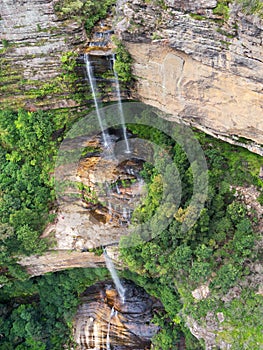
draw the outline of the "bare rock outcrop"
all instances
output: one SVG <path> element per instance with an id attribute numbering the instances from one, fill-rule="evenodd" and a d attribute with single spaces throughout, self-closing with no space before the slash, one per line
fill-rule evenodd
<path id="1" fill-rule="evenodd" d="M 40 256 L 34 256 L 26 257 L 22 258 L 19 262 L 21 266 L 25 267 L 28 272 L 31 276 L 38 276 L 46 273 L 64 270 L 70 268 L 81 268 L 87 267 L 92 268 L 105 266 L 105 261 L 103 256 L 96 255 L 91 252 L 63 251 L 52 251 L 44 254 Z"/>
<path id="2" fill-rule="evenodd" d="M 165 1 L 162 7 L 155 6 L 153 1 L 147 4 L 142 1 L 134 1 L 127 0 L 119 2 L 116 31 L 125 42 L 134 60 L 133 71 L 137 79 L 134 96 L 146 103 L 157 107 L 173 115 L 175 119 L 194 126 L 214 136 L 236 144 L 242 145 L 254 152 L 262 154 L 263 134 L 262 114 L 263 110 L 262 100 L 263 66 L 263 24 L 260 18 L 242 13 L 237 5 L 231 5 L 229 19 L 222 23 L 222 18 L 211 10 L 217 6 L 217 1 Z M 255 142 L 250 144 L 249 139 Z"/>

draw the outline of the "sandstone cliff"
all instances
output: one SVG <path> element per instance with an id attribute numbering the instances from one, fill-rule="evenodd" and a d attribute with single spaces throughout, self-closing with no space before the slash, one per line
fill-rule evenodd
<path id="1" fill-rule="evenodd" d="M 230 18 L 223 21 L 222 16 L 214 15 L 213 10 L 217 5 L 217 1 L 163 1 L 161 6 L 154 1 L 147 2 L 138 0 L 134 1 L 119 1 L 116 30 L 125 42 L 134 60 L 134 75 L 138 78 L 134 94 L 136 98 L 172 114 L 174 119 L 197 127 L 215 136 L 225 139 L 230 142 L 245 143 L 248 148 L 255 152 L 262 154 L 263 133 L 262 112 L 263 52 L 262 45 L 263 31 L 263 23 L 261 19 L 255 16 L 244 15 L 240 10 L 240 6 L 230 4 Z M 255 141 L 258 145 L 249 146 L 246 139 Z"/>
<path id="2" fill-rule="evenodd" d="M 173 115 L 174 119 L 193 125 L 215 136 L 244 145 L 253 151 L 262 154 L 263 135 L 262 130 L 262 85 L 263 79 L 262 20 L 254 15 L 245 15 L 233 1 L 229 5 L 229 16 L 224 17 L 214 10 L 218 4 L 217 0 L 202 1 L 182 0 L 178 1 L 168 0 L 162 1 L 118 0 L 113 27 L 126 43 L 134 59 L 134 73 L 137 78 L 137 84 L 133 96 L 149 104 L 156 106 Z M 0 86 L 2 107 L 49 108 L 76 107 L 80 101 L 71 98 L 76 82 L 67 80 L 63 74 L 61 58 L 66 52 L 82 50 L 87 41 L 82 23 L 73 20 L 58 18 L 54 9 L 56 0 L 31 1 L 29 6 L 25 1 L 4 0 L 0 9 L 0 25 L 2 44 L 0 44 L 1 73 Z"/>
<path id="3" fill-rule="evenodd" d="M 20 264 L 25 267 L 28 273 L 32 276 L 37 276 L 42 275 L 46 273 L 64 270 L 70 268 L 88 268 L 103 267 L 105 266 L 104 257 L 96 255 L 90 252 L 84 252 L 68 251 L 51 251 L 44 254 L 40 256 L 35 256 L 25 257 L 20 260 Z"/>
<path id="4" fill-rule="evenodd" d="M 77 349 L 99 349 L 138 350 L 149 349 L 151 345 L 151 338 L 158 332 L 159 327 L 151 323 L 154 312 L 163 308 L 160 302 L 150 296 L 141 288 L 135 285 L 131 281 L 121 280 L 122 284 L 125 289 L 125 303 L 123 303 L 111 281 L 96 284 L 88 288 L 81 296 L 81 304 L 78 308 L 74 321 L 74 337 L 77 344 Z"/>
<path id="5" fill-rule="evenodd" d="M 69 96 L 73 92 L 69 81 L 64 80 L 62 74 L 62 65 L 61 60 L 62 54 L 71 51 L 82 43 L 86 38 L 82 24 L 72 20 L 66 19 L 59 19 L 54 12 L 54 5 L 56 1 L 50 0 L 36 0 L 28 1 L 2 0 L 0 7 L 0 30 L 2 43 L 0 43 L 0 60 L 1 64 L 0 73 L 0 87 L 1 95 L 0 99 L 1 107 L 24 107 L 33 109 L 37 107 L 47 109 L 51 108 L 70 107 L 74 107 L 77 103 Z"/>

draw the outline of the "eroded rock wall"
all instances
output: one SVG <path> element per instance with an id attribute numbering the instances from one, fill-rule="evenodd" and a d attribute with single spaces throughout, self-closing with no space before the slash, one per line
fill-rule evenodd
<path id="1" fill-rule="evenodd" d="M 105 261 L 103 255 L 99 256 L 91 252 L 81 252 L 65 250 L 66 251 L 51 251 L 44 254 L 40 256 L 34 256 L 26 257 L 22 258 L 19 262 L 27 271 L 31 276 L 37 276 L 42 275 L 49 272 L 54 272 L 63 270 L 71 268 L 88 268 L 105 267 Z"/>
<path id="2" fill-rule="evenodd" d="M 2 0 L 0 7 L 0 29 L 2 44 L 0 44 L 1 75 L 0 82 L 1 97 L 0 98 L 1 108 L 6 107 L 47 108 L 73 107 L 77 104 L 70 96 L 69 82 L 63 80 L 61 76 L 62 72 L 62 64 L 61 60 L 62 54 L 73 50 L 80 45 L 86 40 L 85 34 L 82 25 L 73 20 L 65 19 L 60 19 L 55 15 L 54 6 L 57 1 L 49 0 L 34 0 L 30 1 L 16 0 Z"/>
<path id="3" fill-rule="evenodd" d="M 144 102 L 157 107 L 171 114 L 171 119 L 191 125 L 203 130 L 211 135 L 231 141 L 239 142 L 239 137 L 250 139 L 263 145 L 262 100 L 262 94 L 258 90 L 259 84 L 252 81 L 248 84 L 247 80 L 241 77 L 232 75 L 220 70 L 204 65 L 185 54 L 156 42 L 147 44 L 128 42 L 127 47 L 134 60 L 134 74 L 139 77 L 137 82 L 135 94 Z M 248 148 L 254 152 L 262 154 L 263 149 L 259 146 L 246 144 Z"/>
<path id="4" fill-rule="evenodd" d="M 78 308 L 74 321 L 74 339 L 78 345 L 76 349 L 99 349 L 138 350 L 149 349 L 151 346 L 151 338 L 158 332 L 159 327 L 151 323 L 153 315 L 156 310 L 162 310 L 163 308 L 160 302 L 146 293 L 143 289 L 135 285 L 131 281 L 121 280 L 122 285 L 125 289 L 125 304 L 120 298 L 114 286 L 111 281 L 107 281 L 96 284 L 86 290 L 81 297 L 81 304 Z"/>
<path id="5" fill-rule="evenodd" d="M 263 145 L 263 124 L 262 120 L 263 104 L 262 88 L 263 76 L 263 50 L 262 46 L 263 38 L 263 22 L 258 17 L 244 15 L 236 5 L 230 5 L 230 18 L 223 23 L 222 16 L 215 15 L 212 10 L 217 5 L 217 1 L 164 1 L 162 7 L 154 5 L 154 1 L 148 2 L 138 0 L 134 1 L 127 0 L 119 2 L 117 32 L 122 37 L 131 53 L 134 60 L 134 75 L 138 78 L 134 96 L 149 104 L 156 106 L 167 112 L 172 114 L 174 118 L 195 126 L 215 136 L 220 137 L 232 142 L 238 142 L 240 138 L 250 139 L 259 145 Z M 253 151 L 262 154 L 262 147 L 245 145 Z"/>

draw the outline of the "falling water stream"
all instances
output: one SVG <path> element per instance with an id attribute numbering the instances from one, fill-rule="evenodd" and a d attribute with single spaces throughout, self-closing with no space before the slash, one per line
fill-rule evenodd
<path id="1" fill-rule="evenodd" d="M 110 332 L 111 320 L 114 315 L 115 315 L 115 311 L 114 307 L 112 307 L 109 320 L 108 325 L 107 335 L 106 340 L 106 348 L 107 350 L 111 350 L 110 343 Z"/>
<path id="2" fill-rule="evenodd" d="M 114 283 L 116 287 L 116 289 L 123 303 L 125 302 L 125 289 L 122 285 L 117 273 L 117 272 L 111 259 L 108 255 L 107 252 L 106 248 L 104 248 L 104 252 L 105 262 L 108 269 L 110 273 Z"/>
<path id="3" fill-rule="evenodd" d="M 101 112 L 100 111 L 97 97 L 96 95 L 97 91 L 97 87 L 95 78 L 94 78 L 92 66 L 90 61 L 89 60 L 89 56 L 88 54 L 84 54 L 84 59 L 86 66 L 86 70 L 88 77 L 95 105 L 97 115 L 100 127 L 102 132 L 103 142 L 106 148 L 108 145 L 108 144 L 105 132 L 103 127 L 102 120 Z"/>
<path id="4" fill-rule="evenodd" d="M 97 116 L 102 133 L 103 141 L 105 147 L 109 148 L 105 132 L 103 128 L 102 121 L 102 117 L 100 112 L 99 107 L 98 101 L 96 95 L 97 90 L 96 81 L 93 74 L 93 70 L 89 58 L 88 54 L 84 54 L 84 58 L 86 66 L 86 70 L 88 77 L 96 109 Z M 125 153 L 131 153 L 130 149 L 126 131 L 125 120 L 123 111 L 121 98 L 119 81 L 117 73 L 114 68 L 115 57 L 112 55 L 114 78 L 115 76 L 115 83 L 118 100 L 118 107 L 123 133 L 123 137 L 125 141 L 126 148 Z M 120 298 L 123 304 L 125 303 L 125 289 L 121 283 L 116 270 L 114 264 L 109 256 L 108 256 L 106 248 L 104 248 L 104 256 L 106 265 L 110 273 Z M 111 320 L 114 315 L 118 315 L 113 306 L 111 312 L 108 324 L 106 343 L 106 349 L 109 350 L 111 349 L 110 342 L 110 332 Z M 130 210 L 128 215 L 127 208 L 123 208 L 123 215 L 126 220 L 129 214 L 130 218 Z M 108 210 L 110 215 L 111 215 L 113 207 L 111 202 L 109 199 L 108 206 Z M 107 184 L 106 189 L 106 194 L 110 196 L 112 194 L 112 190 Z M 116 190 L 117 194 L 120 194 L 120 188 L 116 182 Z"/>

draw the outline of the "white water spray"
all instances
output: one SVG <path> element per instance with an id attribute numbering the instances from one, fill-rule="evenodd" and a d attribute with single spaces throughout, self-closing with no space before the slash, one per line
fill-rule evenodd
<path id="1" fill-rule="evenodd" d="M 107 350 L 111 350 L 110 343 L 110 330 L 111 320 L 114 315 L 115 315 L 115 311 L 114 307 L 112 307 L 110 316 L 108 324 L 107 336 L 106 341 L 106 348 Z"/>
<path id="2" fill-rule="evenodd" d="M 108 145 L 108 144 L 102 122 L 102 118 L 98 103 L 98 100 L 96 94 L 97 90 L 96 81 L 93 74 L 93 71 L 91 63 L 89 60 L 89 56 L 88 54 L 84 54 L 84 61 L 86 65 L 86 70 L 88 77 L 90 85 L 92 92 L 92 94 L 95 105 L 97 115 L 101 131 L 102 131 L 103 142 L 106 148 Z"/>
<path id="3" fill-rule="evenodd" d="M 125 301 L 125 289 L 122 285 L 117 273 L 117 272 L 111 259 L 108 255 L 106 249 L 107 248 L 104 248 L 104 252 L 105 262 L 108 269 L 110 273 L 116 288 L 119 295 L 119 296 L 124 304 Z"/>

